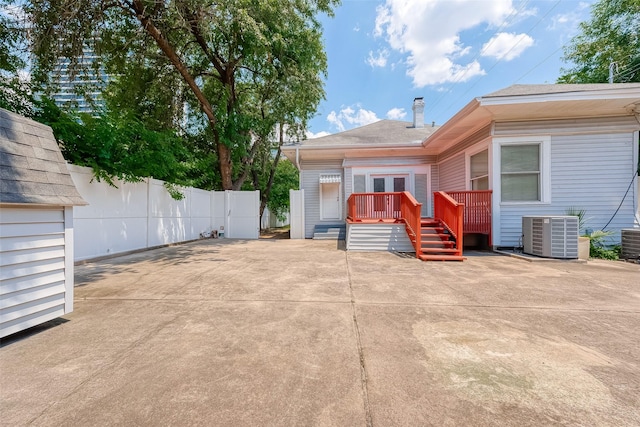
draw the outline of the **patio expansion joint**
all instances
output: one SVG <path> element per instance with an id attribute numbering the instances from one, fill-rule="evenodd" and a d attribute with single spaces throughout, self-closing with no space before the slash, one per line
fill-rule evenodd
<path id="1" fill-rule="evenodd" d="M 640 310 L 623 310 L 612 308 L 563 308 L 547 306 L 504 305 L 486 304 L 480 304 L 450 303 L 446 304 L 440 303 L 433 303 L 387 302 L 365 301 L 360 300 L 356 303 L 361 306 L 376 306 L 419 307 L 455 308 L 484 308 L 495 309 L 518 310 L 546 311 L 553 312 L 574 312 L 597 313 L 635 314 L 640 314 Z"/>
<path id="2" fill-rule="evenodd" d="M 158 302 L 179 302 L 186 303 L 190 302 L 197 303 L 216 302 L 227 303 L 251 303 L 255 302 L 274 303 L 298 303 L 321 304 L 351 304 L 351 300 L 307 300 L 285 299 L 221 299 L 211 298 L 207 299 L 173 298 L 114 298 L 92 297 L 83 297 L 75 299 L 75 303 L 95 301 L 107 301 L 130 302 L 139 302 L 143 301 Z"/>
<path id="3" fill-rule="evenodd" d="M 368 393 L 367 374 L 365 360 L 358 321 L 355 297 L 353 290 L 351 273 L 348 252 L 345 251 L 346 268 L 351 302 L 352 315 L 354 330 L 359 358 L 360 364 L 361 382 L 365 414 L 367 427 L 373 427 L 372 413 L 371 410 Z"/>

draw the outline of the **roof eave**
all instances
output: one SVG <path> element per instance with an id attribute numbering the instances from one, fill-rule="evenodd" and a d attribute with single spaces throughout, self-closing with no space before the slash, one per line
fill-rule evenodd
<path id="1" fill-rule="evenodd" d="M 487 106 L 513 104 L 568 101 L 616 99 L 637 99 L 640 95 L 640 87 L 636 88 L 628 88 L 613 87 L 608 90 L 570 91 L 554 93 L 547 93 L 524 95 L 515 95 L 495 96 L 481 97 L 477 98 L 482 106 Z"/>

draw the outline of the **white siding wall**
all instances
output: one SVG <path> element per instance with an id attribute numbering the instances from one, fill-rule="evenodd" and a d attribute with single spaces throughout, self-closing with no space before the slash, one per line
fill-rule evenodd
<path id="1" fill-rule="evenodd" d="M 565 134 L 578 132 L 582 134 L 591 133 L 604 134 L 609 133 L 632 132 L 638 128 L 638 123 L 633 116 L 625 116 L 621 117 L 607 117 L 583 119 L 552 120 L 546 121 L 510 122 L 502 122 L 495 123 L 494 132 L 494 136 L 514 136 L 536 134 Z"/>
<path id="2" fill-rule="evenodd" d="M 431 190 L 429 195 L 429 199 L 430 203 L 429 210 L 426 216 L 431 217 L 433 216 L 433 206 L 434 202 L 433 197 L 433 193 L 440 190 L 439 165 L 435 164 L 431 166 Z"/>
<path id="3" fill-rule="evenodd" d="M 73 251 L 67 239 L 70 234 L 69 229 L 72 225 L 72 208 L 54 208 L 2 207 L 0 211 L 0 337 L 5 336 L 50 320 L 72 311 L 73 291 L 73 265 L 72 261 Z"/>
<path id="4" fill-rule="evenodd" d="M 598 127 L 589 122 L 581 122 L 583 127 L 567 121 L 559 123 L 549 123 L 537 124 L 542 132 L 551 131 L 564 134 L 551 136 L 551 204 L 499 204 L 499 238 L 493 242 L 498 246 L 515 246 L 520 244 L 521 231 L 521 218 L 525 215 L 563 215 L 568 207 L 575 207 L 585 209 L 588 220 L 586 226 L 594 230 L 602 228 L 610 219 L 621 202 L 635 171 L 634 152 L 637 148 L 633 132 L 609 134 L 578 134 L 578 131 L 592 131 Z M 635 210 L 632 189 L 607 229 L 616 231 L 633 226 Z M 496 126 L 499 134 L 520 135 L 532 125 L 522 126 L 518 129 L 513 123 L 503 126 Z M 499 183 L 499 171 L 495 171 L 497 180 Z"/>
<path id="5" fill-rule="evenodd" d="M 438 185 L 439 191 L 463 191 L 466 189 L 465 176 L 465 153 L 461 153 L 444 161 L 438 165 L 439 177 L 439 181 Z"/>
<path id="6" fill-rule="evenodd" d="M 347 224 L 347 228 L 346 249 L 352 251 L 381 251 L 404 252 L 416 252 L 407 234 L 405 225 L 401 224 L 353 224 Z"/>
<path id="7" fill-rule="evenodd" d="M 331 161 L 327 162 L 305 162 L 302 164 L 301 179 L 301 188 L 305 190 L 305 238 L 312 238 L 315 225 L 322 223 L 336 223 L 339 221 L 324 221 L 320 220 L 320 187 L 319 178 L 321 174 L 342 174 L 343 170 L 340 161 Z M 343 176 L 342 183 L 343 192 L 345 187 L 345 180 Z"/>
<path id="8" fill-rule="evenodd" d="M 344 181 L 343 185 L 344 189 L 344 200 L 346 201 L 350 196 L 353 192 L 353 169 L 350 167 L 345 167 L 344 170 Z"/>
<path id="9" fill-rule="evenodd" d="M 428 200 L 429 196 L 428 185 L 428 174 L 415 174 L 415 197 L 418 202 L 422 204 L 421 216 L 425 217 L 429 216 L 429 205 Z"/>
<path id="10" fill-rule="evenodd" d="M 439 169 L 439 165 L 435 164 L 431 166 L 431 188 L 432 192 L 439 191 L 440 191 L 440 186 Z"/>

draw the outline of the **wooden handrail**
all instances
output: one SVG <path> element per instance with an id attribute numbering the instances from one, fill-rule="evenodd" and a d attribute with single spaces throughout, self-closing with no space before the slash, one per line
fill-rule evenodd
<path id="1" fill-rule="evenodd" d="M 464 233 L 480 233 L 489 235 L 489 245 L 491 245 L 491 210 L 492 190 L 481 190 L 479 191 L 459 191 L 447 192 L 439 191 L 434 193 L 434 218 L 442 221 L 445 227 L 455 240 L 456 255 L 462 255 Z M 364 193 L 353 193 L 348 199 L 348 220 L 353 222 L 382 221 L 400 221 L 405 223 L 407 232 L 414 245 L 417 255 L 422 254 L 421 241 L 421 204 L 417 202 L 411 193 L 404 192 Z"/>
<path id="2" fill-rule="evenodd" d="M 492 221 L 492 190 L 474 190 L 472 191 L 447 191 L 446 193 L 457 202 L 465 205 L 464 214 L 464 233 L 478 233 L 488 235 L 488 245 L 492 246 L 492 237 L 491 233 Z"/>
<path id="3" fill-rule="evenodd" d="M 421 239 L 421 216 L 422 204 L 418 202 L 412 195 L 411 193 L 405 191 L 402 192 L 401 209 L 402 219 L 404 220 L 407 232 L 411 238 L 416 252 L 416 257 L 418 257 L 422 254 L 421 247 L 422 246 Z"/>
<path id="4" fill-rule="evenodd" d="M 455 239 L 455 249 L 457 250 L 455 254 L 461 256 L 463 249 L 464 223 L 464 204 L 459 203 L 446 193 L 441 191 L 434 192 L 434 217 L 442 221 L 447 229 Z"/>

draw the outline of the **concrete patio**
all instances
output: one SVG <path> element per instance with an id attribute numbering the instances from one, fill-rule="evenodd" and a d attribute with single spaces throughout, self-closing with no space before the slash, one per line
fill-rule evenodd
<path id="1" fill-rule="evenodd" d="M 335 241 L 255 240 L 207 240 L 76 266 L 75 312 L 58 320 L 2 341 L 0 352 L 0 409 L 2 426 L 123 425 L 256 426 L 274 425 L 361 426 L 490 426 L 513 425 L 640 426 L 640 265 L 621 262 L 530 262 L 491 253 L 468 253 L 464 263 L 421 262 L 412 257 L 385 253 L 354 253 L 337 249 Z"/>

